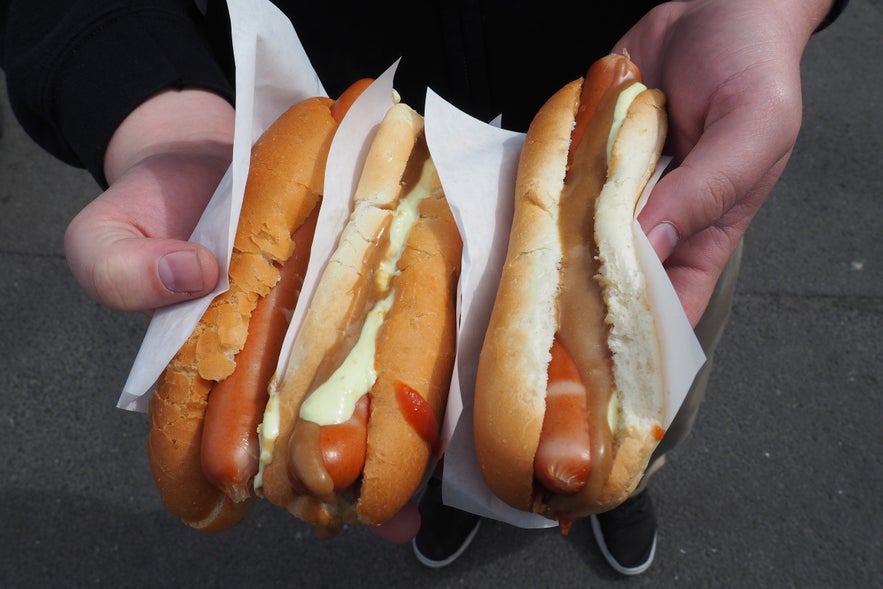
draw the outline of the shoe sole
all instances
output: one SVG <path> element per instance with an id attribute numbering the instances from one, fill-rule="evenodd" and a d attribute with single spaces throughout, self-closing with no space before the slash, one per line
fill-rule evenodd
<path id="1" fill-rule="evenodd" d="M 415 556 L 420 563 L 430 568 L 442 568 L 452 563 L 459 558 L 472 542 L 480 527 L 481 521 L 480 519 L 466 538 L 458 550 L 446 559 L 440 560 L 434 560 L 429 558 L 420 552 L 416 543 L 416 539 L 412 539 L 412 548 Z"/>
<path id="2" fill-rule="evenodd" d="M 651 566 L 655 556 L 657 541 L 657 533 L 654 532 L 653 540 L 649 556 L 645 562 L 634 567 L 626 567 L 620 564 L 613 556 L 608 549 L 602 533 L 598 519 L 595 515 L 591 515 L 590 518 L 594 537 L 599 548 L 606 561 L 611 567 L 622 575 L 631 576 L 637 575 L 643 573 Z"/>

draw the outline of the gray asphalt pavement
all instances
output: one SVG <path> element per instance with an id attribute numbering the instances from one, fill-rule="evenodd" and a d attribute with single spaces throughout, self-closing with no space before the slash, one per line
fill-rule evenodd
<path id="1" fill-rule="evenodd" d="M 147 324 L 146 316 L 108 311 L 86 297 L 72 279 L 63 256 L 63 232 L 70 219 L 99 192 L 90 177 L 43 154 L 21 131 L 11 114 L 3 86 L 0 109 L 0 340 L 0 587 L 464 587 L 883 587 L 883 396 L 883 112 L 883 4 L 878 0 L 854 0 L 838 24 L 813 38 L 804 59 L 804 127 L 787 170 L 749 231 L 732 319 L 721 343 L 708 397 L 692 435 L 654 480 L 653 493 L 660 519 L 658 560 L 644 576 L 623 580 L 606 567 L 586 525 L 578 523 L 566 538 L 554 530 L 521 530 L 486 521 L 469 551 L 451 567 L 433 572 L 414 561 L 409 546 L 387 545 L 362 529 L 353 529 L 330 541 L 317 541 L 310 528 L 269 505 L 261 505 L 244 525 L 221 535 L 203 535 L 186 528 L 163 510 L 150 476 L 145 449 L 147 417 L 114 408 Z"/>

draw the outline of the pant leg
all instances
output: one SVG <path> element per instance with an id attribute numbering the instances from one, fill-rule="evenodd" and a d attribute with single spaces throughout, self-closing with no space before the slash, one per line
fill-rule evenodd
<path id="1" fill-rule="evenodd" d="M 743 244 L 741 241 L 723 271 L 716 285 L 707 308 L 695 329 L 696 336 L 707 358 L 694 379 L 694 381 L 679 410 L 651 458 L 643 478 L 633 494 L 643 491 L 650 477 L 664 465 L 666 454 L 675 448 L 687 437 L 693 426 L 701 404 L 704 399 L 713 361 L 714 354 L 730 314 L 735 287 L 741 263 Z"/>

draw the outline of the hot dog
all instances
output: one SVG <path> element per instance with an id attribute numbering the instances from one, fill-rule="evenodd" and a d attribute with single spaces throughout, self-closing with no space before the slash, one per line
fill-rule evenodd
<path id="1" fill-rule="evenodd" d="M 584 78 L 575 80 L 553 95 L 535 116 L 528 131 L 517 171 L 514 215 L 506 261 L 480 357 L 476 382 L 473 426 L 480 469 L 490 489 L 511 506 L 556 519 L 565 533 L 574 519 L 610 509 L 625 500 L 636 487 L 662 434 L 663 392 L 658 339 L 632 237 L 636 203 L 661 155 L 667 126 L 662 92 L 644 87 L 637 66 L 624 55 L 611 54 L 592 65 Z"/>
<path id="2" fill-rule="evenodd" d="M 322 97 L 308 99 L 289 108 L 264 132 L 252 148 L 251 162 L 229 267 L 230 289 L 213 299 L 196 328 L 162 374 L 150 401 L 150 430 L 148 436 L 148 457 L 159 493 L 168 510 L 192 527 L 209 532 L 224 530 L 240 522 L 250 512 L 255 498 L 252 481 L 258 469 L 259 449 L 256 431 L 268 397 L 267 388 L 303 281 L 322 194 L 326 158 L 334 134 L 349 105 L 368 83 L 360 80 L 335 101 Z"/>
<path id="3" fill-rule="evenodd" d="M 423 136 L 423 117 L 399 101 L 388 110 L 373 139 L 353 198 L 351 213 L 319 281 L 279 382 L 274 384 L 261 427 L 262 467 L 256 486 L 260 495 L 314 525 L 320 538 L 332 537 L 347 523 L 377 525 L 388 521 L 414 495 L 433 457 L 453 368 L 455 348 L 455 297 L 462 243 Z"/>

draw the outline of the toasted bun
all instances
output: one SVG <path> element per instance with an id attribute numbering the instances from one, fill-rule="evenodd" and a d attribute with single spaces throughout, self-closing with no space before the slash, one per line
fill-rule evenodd
<path id="1" fill-rule="evenodd" d="M 167 508 L 189 525 L 208 531 L 227 528 L 242 519 L 250 511 L 252 498 L 236 504 L 210 483 L 203 474 L 200 452 L 203 422 L 213 384 L 226 378 L 236 369 L 235 355 L 243 348 L 248 332 L 249 320 L 259 298 L 265 296 L 279 280 L 279 265 L 293 254 L 293 235 L 320 201 L 326 158 L 337 124 L 330 114 L 331 99 L 314 97 L 294 106 L 277 119 L 255 144 L 229 271 L 230 289 L 213 300 L 194 331 L 162 374 L 150 403 L 151 427 L 148 437 L 148 453 L 152 471 L 161 497 Z"/>
<path id="2" fill-rule="evenodd" d="M 420 204 L 419 219 L 409 234 L 405 250 L 398 264 L 399 273 L 394 279 L 395 301 L 378 336 L 376 362 L 378 377 L 371 391 L 371 410 L 368 434 L 368 449 L 357 509 L 360 521 L 369 524 L 380 524 L 387 521 L 404 506 L 417 490 L 431 457 L 431 444 L 418 435 L 403 414 L 396 397 L 395 388 L 396 381 L 402 381 L 421 394 L 441 423 L 451 381 L 456 343 L 455 303 L 461 256 L 461 239 L 438 178 L 434 175 L 433 196 Z"/>
<path id="3" fill-rule="evenodd" d="M 529 129 L 520 157 L 515 189 L 515 208 L 506 259 L 478 364 L 474 405 L 474 432 L 478 461 L 488 486 L 503 501 L 525 511 L 531 511 L 534 494 L 534 458 L 541 434 L 550 351 L 557 326 L 558 271 L 563 255 L 559 229 L 559 199 L 564 186 L 571 132 L 581 90 L 581 80 L 576 80 L 555 93 L 538 112 Z"/>
<path id="4" fill-rule="evenodd" d="M 612 433 L 613 461 L 605 484 L 591 485 L 576 495 L 549 495 L 538 490 L 534 476 L 534 460 L 543 423 L 550 349 L 558 327 L 559 272 L 563 258 L 560 217 L 576 212 L 560 209 L 560 196 L 565 184 L 570 137 L 581 91 L 581 79 L 561 88 L 538 112 L 528 132 L 518 168 L 513 225 L 505 265 L 478 366 L 475 398 L 474 429 L 479 466 L 490 489 L 506 503 L 524 511 L 534 511 L 555 519 L 572 519 L 611 508 L 626 498 L 639 481 L 657 441 L 654 435 L 661 423 L 663 398 L 657 337 L 631 235 L 636 203 L 660 155 L 666 128 L 662 93 L 644 90 L 632 104 L 612 151 L 606 183 L 596 204 L 595 233 L 600 269 L 597 278 L 607 310 L 608 342 L 612 355 L 614 387 L 608 418 Z"/>
<path id="5" fill-rule="evenodd" d="M 183 362 L 180 353 L 162 376 L 159 387 L 152 397 L 149 406 L 151 427 L 148 437 L 148 455 L 153 476 L 161 498 L 168 510 L 190 526 L 206 532 L 222 531 L 238 523 L 250 513 L 253 501 L 235 503 L 209 482 L 203 474 L 201 467 L 201 442 L 202 420 L 212 383 L 192 373 L 192 368 Z"/>
<path id="6" fill-rule="evenodd" d="M 396 399 L 395 382 L 402 381 L 420 393 L 440 418 L 450 383 L 455 345 L 455 291 L 460 261 L 461 241 L 437 176 L 432 168 L 430 196 L 419 203 L 417 221 L 408 233 L 403 252 L 389 286 L 395 297 L 377 336 L 374 366 L 378 376 L 370 392 L 367 457 L 361 481 L 357 487 L 318 499 L 294 489 L 289 476 L 289 439 L 303 401 L 329 370 L 328 358 L 342 359 L 361 330 L 364 314 L 373 304 L 369 280 L 375 280 L 374 266 L 382 252 L 376 247 L 381 235 L 387 233 L 402 191 L 403 178 L 429 158 L 422 138 L 423 118 L 405 104 L 397 104 L 387 114 L 371 146 L 354 199 L 354 210 L 324 271 L 291 350 L 287 366 L 271 403 L 278 402 L 279 433 L 272 445 L 272 459 L 263 469 L 261 493 L 273 503 L 287 507 L 294 515 L 316 525 L 321 537 L 334 535 L 344 523 L 381 524 L 394 515 L 416 491 L 430 457 L 430 444 L 419 436 L 404 417 Z"/>

